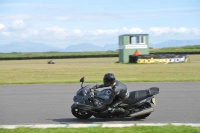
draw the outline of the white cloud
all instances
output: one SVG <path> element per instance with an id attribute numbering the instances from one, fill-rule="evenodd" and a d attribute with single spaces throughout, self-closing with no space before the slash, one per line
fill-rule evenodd
<path id="1" fill-rule="evenodd" d="M 200 35 L 200 29 L 194 28 L 191 29 L 192 33 L 194 33 L 196 35 Z"/>
<path id="2" fill-rule="evenodd" d="M 66 31 L 64 29 L 57 26 L 53 26 L 51 27 L 45 28 L 45 30 L 50 31 L 57 32 L 55 33 L 64 32 Z"/>
<path id="3" fill-rule="evenodd" d="M 85 33 L 83 33 L 85 32 L 79 29 L 74 29 L 73 32 L 74 35 L 77 36 L 84 36 Z"/>
<path id="4" fill-rule="evenodd" d="M 38 30 L 30 30 L 30 34 L 34 35 L 38 35 L 39 34 Z"/>
<path id="5" fill-rule="evenodd" d="M 200 35 L 200 29 L 195 28 L 191 28 L 181 27 L 177 28 L 163 27 L 151 27 L 149 30 L 150 33 L 152 33 L 157 36 L 159 35 L 170 34 L 178 34 L 182 35 L 185 34 L 189 34 Z"/>
<path id="6" fill-rule="evenodd" d="M 57 26 L 51 26 L 53 27 L 49 27 L 45 28 L 44 32 L 43 29 L 41 32 L 44 37 L 50 39 L 64 39 L 69 36 L 71 35 L 67 32 L 69 31 L 63 28 L 61 28 Z"/>
<path id="7" fill-rule="evenodd" d="M 151 32 L 156 35 L 163 35 L 161 34 L 169 33 L 170 32 L 170 28 L 166 27 L 152 27 L 148 30 Z"/>
<path id="8" fill-rule="evenodd" d="M 37 37 L 39 35 L 39 31 L 38 30 L 34 30 L 29 29 L 27 30 L 23 31 L 25 32 L 21 32 L 21 34 L 19 34 L 20 37 L 24 39 L 27 39 Z"/>
<path id="9" fill-rule="evenodd" d="M 20 30 L 26 27 L 25 26 L 23 19 L 22 21 L 22 19 L 19 19 L 15 20 L 12 24 L 12 28 L 16 30 Z"/>
<path id="10" fill-rule="evenodd" d="M 0 32 L 1 30 L 0 35 L 1 35 L 5 37 L 5 36 L 9 36 L 10 34 L 11 33 L 5 30 L 7 30 L 5 25 L 0 23 Z"/>
<path id="11" fill-rule="evenodd" d="M 144 29 L 137 27 L 129 27 L 131 28 L 126 27 L 111 29 L 96 29 L 92 30 L 80 29 L 67 29 L 62 27 L 56 26 L 52 26 L 44 28 L 36 28 L 32 26 L 30 27 L 22 28 L 25 27 L 25 23 L 23 20 L 19 19 L 11 23 L 10 27 L 21 29 L 22 30 L 13 30 L 10 28 L 5 28 L 5 25 L 1 24 L 0 25 L 1 34 L 0 39 L 19 40 L 23 41 L 24 40 L 36 41 L 41 42 L 48 44 L 51 43 L 52 45 L 55 43 L 59 42 L 60 46 L 62 44 L 65 46 L 70 43 L 70 44 L 86 42 L 94 43 L 98 45 L 109 43 L 116 43 L 118 39 L 118 36 L 124 34 L 138 34 L 145 33 L 150 34 L 151 38 L 154 38 L 151 40 L 158 38 L 166 39 L 170 39 L 170 37 L 173 37 L 185 39 L 185 37 L 188 37 L 188 39 L 193 38 L 191 39 L 199 38 L 200 33 L 200 29 L 196 28 L 178 27 L 172 27 L 174 28 L 168 27 L 152 27 L 148 29 Z"/>
<path id="12" fill-rule="evenodd" d="M 92 30 L 88 31 L 89 34 L 94 35 L 111 35 L 116 34 L 120 31 L 117 29 L 107 29 L 109 30 L 102 29 L 98 29 L 96 30 Z"/>
<path id="13" fill-rule="evenodd" d="M 135 33 L 136 34 L 142 33 L 145 31 L 142 29 L 137 27 L 131 28 L 124 27 L 120 29 L 104 29 L 90 30 L 88 33 L 92 35 L 110 35 L 113 36 L 111 35 L 126 34 L 131 34 Z"/>
<path id="14" fill-rule="evenodd" d="M 191 32 L 192 32 L 192 30 L 188 28 L 182 27 L 178 28 L 171 28 L 171 32 L 177 33 L 180 34 L 187 34 Z"/>
<path id="15" fill-rule="evenodd" d="M 10 32 L 3 31 L 1 34 L 4 36 L 10 36 Z"/>
<path id="16" fill-rule="evenodd" d="M 179 28 L 172 28 L 172 31 L 176 33 L 185 34 L 193 34 L 197 35 L 200 34 L 200 29 L 194 28 L 189 28 L 181 27 Z"/>
<path id="17" fill-rule="evenodd" d="M 0 23 L 0 30 L 5 28 L 5 25 L 4 25 Z"/>
<path id="18" fill-rule="evenodd" d="M 130 33 L 137 33 L 135 34 L 143 33 L 145 31 L 143 29 L 136 27 L 128 29 L 129 28 L 123 27 L 122 30 L 123 32 Z"/>

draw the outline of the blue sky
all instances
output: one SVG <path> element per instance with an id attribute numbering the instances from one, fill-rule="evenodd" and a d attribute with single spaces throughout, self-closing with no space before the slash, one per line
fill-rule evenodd
<path id="1" fill-rule="evenodd" d="M 70 45 L 82 43 L 90 43 L 101 46 L 108 44 L 114 44 L 118 42 L 118 36 L 124 34 L 133 34 L 142 33 L 149 34 L 150 38 L 150 43 L 158 43 L 163 41 L 177 39 L 177 40 L 188 39 L 200 39 L 200 0 L 122 0 L 114 0 L 116 1 L 106 0 L 97 1 L 91 0 L 86 0 L 82 1 L 78 0 L 23 0 L 0 0 L 0 45 L 15 41 L 31 41 L 64 48 Z"/>

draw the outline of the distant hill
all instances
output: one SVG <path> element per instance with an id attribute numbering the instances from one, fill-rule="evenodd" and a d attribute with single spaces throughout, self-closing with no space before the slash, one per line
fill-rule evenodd
<path id="1" fill-rule="evenodd" d="M 0 52 L 6 53 L 15 52 L 48 52 L 52 51 L 61 52 L 82 52 L 101 51 L 117 51 L 118 49 L 118 43 L 112 44 L 105 44 L 103 47 L 88 43 L 83 43 L 75 45 L 71 45 L 63 49 L 47 45 L 47 44 L 38 43 L 26 41 L 27 42 L 13 42 L 6 44 L 0 45 Z M 200 39 L 198 40 L 171 40 L 155 44 L 149 43 L 150 47 L 157 48 L 175 47 L 179 46 L 194 45 L 200 45 Z"/>
<path id="2" fill-rule="evenodd" d="M 150 47 L 156 48 L 160 48 L 173 47 L 181 46 L 192 45 L 200 45 L 200 39 L 196 40 L 171 40 L 155 44 L 150 44 Z"/>
<path id="3" fill-rule="evenodd" d="M 27 41 L 25 42 L 12 42 L 7 44 L 1 45 L 0 46 L 0 52 L 6 53 L 15 52 L 43 52 L 56 51 L 60 51 L 62 50 L 56 47 L 51 46 L 44 44 L 40 43 L 36 43 Z"/>
<path id="4" fill-rule="evenodd" d="M 88 43 L 80 43 L 82 44 L 72 45 L 68 46 L 65 50 L 67 52 L 80 52 L 95 51 L 104 51 L 106 50 L 102 47 Z"/>
<path id="5" fill-rule="evenodd" d="M 84 51 L 86 52 L 89 51 L 87 52 L 92 51 L 116 51 L 118 48 L 118 44 L 107 44 L 103 46 L 105 47 L 98 46 L 93 44 L 87 43 L 80 43 L 82 44 L 72 45 L 68 46 L 65 50 L 65 51 L 70 52 L 84 52 Z"/>
<path id="6" fill-rule="evenodd" d="M 106 44 L 104 45 L 104 49 L 107 51 L 117 51 L 118 49 L 118 43 L 114 44 Z"/>

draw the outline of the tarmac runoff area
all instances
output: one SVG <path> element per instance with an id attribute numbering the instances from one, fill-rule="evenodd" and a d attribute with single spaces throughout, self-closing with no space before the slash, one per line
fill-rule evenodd
<path id="1" fill-rule="evenodd" d="M 92 128 L 96 127 L 109 128 L 119 127 L 120 128 L 126 127 L 141 126 L 164 126 L 168 125 L 179 126 L 185 126 L 200 127 L 200 123 L 137 123 L 133 124 L 43 124 L 27 125 L 0 125 L 0 128 L 9 129 L 13 129 L 22 127 L 33 128 Z"/>

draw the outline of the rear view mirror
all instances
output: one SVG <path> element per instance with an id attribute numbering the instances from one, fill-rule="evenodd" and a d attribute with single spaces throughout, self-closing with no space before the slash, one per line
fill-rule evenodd
<path id="1" fill-rule="evenodd" d="M 81 87 L 83 87 L 84 78 L 83 76 L 80 80 L 81 83 L 82 81 Z"/>
<path id="2" fill-rule="evenodd" d="M 83 76 L 80 80 L 80 82 L 84 82 L 84 78 Z"/>

